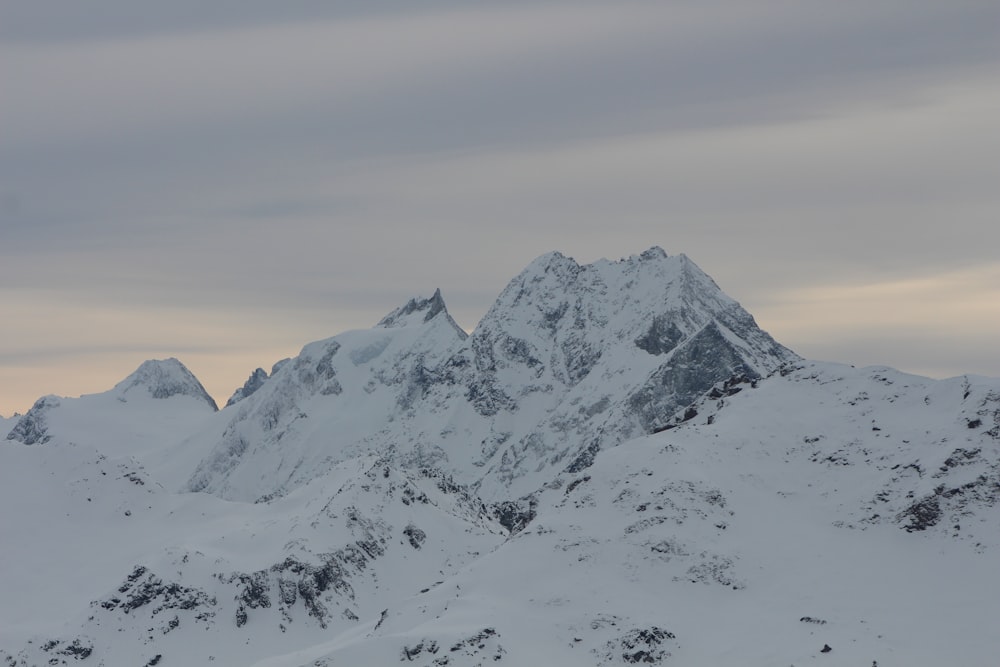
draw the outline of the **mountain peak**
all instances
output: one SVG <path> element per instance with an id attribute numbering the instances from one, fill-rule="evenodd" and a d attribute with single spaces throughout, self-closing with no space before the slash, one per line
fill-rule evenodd
<path id="1" fill-rule="evenodd" d="M 664 259 L 668 257 L 667 253 L 659 246 L 653 246 L 640 254 L 639 257 L 642 260 L 647 260 Z"/>
<path id="2" fill-rule="evenodd" d="M 48 433 L 47 424 L 47 415 L 53 409 L 59 407 L 61 399 L 54 395 L 47 395 L 38 399 L 27 413 L 21 417 L 7 435 L 6 439 L 20 442 L 25 445 L 44 444 L 50 440 L 52 436 Z"/>
<path id="3" fill-rule="evenodd" d="M 558 251 L 551 251 L 538 257 L 527 265 L 518 277 L 532 276 L 553 273 L 557 275 L 575 275 L 583 267 L 573 258 L 565 255 Z"/>
<path id="4" fill-rule="evenodd" d="M 235 390 L 233 394 L 228 400 L 225 407 L 228 407 L 251 395 L 259 389 L 269 378 L 268 373 L 262 368 L 257 367 L 251 374 L 243 386 Z"/>
<path id="5" fill-rule="evenodd" d="M 376 324 L 376 328 L 398 328 L 417 325 L 418 326 L 429 322 L 440 315 L 443 315 L 456 331 L 460 332 L 462 339 L 467 335 L 451 317 L 444 302 L 440 289 L 436 289 L 433 295 L 429 298 L 412 298 L 404 305 L 394 310 L 384 317 Z"/>
<path id="6" fill-rule="evenodd" d="M 178 395 L 190 396 L 207 402 L 214 410 L 218 410 L 218 406 L 194 375 L 175 357 L 162 360 L 146 360 L 131 374 L 115 386 L 113 390 L 121 399 L 125 399 L 126 395 L 137 388 L 144 388 L 152 398 L 163 399 Z"/>

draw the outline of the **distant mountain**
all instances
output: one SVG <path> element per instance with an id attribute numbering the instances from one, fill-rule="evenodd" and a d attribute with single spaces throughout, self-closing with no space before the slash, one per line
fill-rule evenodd
<path id="1" fill-rule="evenodd" d="M 164 399 L 176 396 L 188 396 L 205 402 L 214 410 L 218 410 L 216 403 L 193 374 L 180 362 L 175 357 L 164 360 L 152 360 L 144 362 L 135 371 L 112 390 L 119 399 L 125 401 L 132 395 L 141 394 L 150 396 L 155 399 Z"/>
<path id="2" fill-rule="evenodd" d="M 64 398 L 52 395 L 39 398 L 30 410 L 19 418 L 7 434 L 5 439 L 27 445 L 44 444 L 55 438 L 107 448 L 120 449 L 110 443 L 132 442 L 121 449 L 129 454 L 147 450 L 153 441 L 161 445 L 182 438 L 185 429 L 203 421 L 206 415 L 217 411 L 216 404 L 193 374 L 178 359 L 145 361 L 131 374 L 107 392 L 74 398 Z"/>
<path id="3" fill-rule="evenodd" d="M 409 468 L 438 467 L 494 499 L 533 492 L 558 470 L 585 468 L 598 450 L 668 425 L 676 412 L 718 382 L 733 376 L 759 377 L 797 357 L 758 328 L 752 317 L 685 256 L 668 257 L 661 249 L 653 249 L 625 260 L 582 265 L 556 252 L 537 259 L 509 284 L 470 337 L 454 323 L 438 290 L 430 299 L 414 299 L 389 314 L 372 330 L 351 332 L 311 345 L 229 413 L 196 437 L 200 446 L 214 449 L 190 480 L 188 488 L 242 501 L 283 494 L 359 453 L 375 450 Z"/>
<path id="4" fill-rule="evenodd" d="M 451 319 L 440 292 L 406 302 L 373 327 L 305 345 L 298 357 L 256 371 L 220 412 L 180 361 L 148 362 L 108 392 L 74 399 L 46 396 L 14 424 L 0 448 L 0 665 L 252 665 L 258 667 L 417 664 L 425 667 L 503 665 L 863 665 L 994 665 L 1000 644 L 995 631 L 1000 585 L 995 573 L 1000 537 L 1000 380 L 970 376 L 938 381 L 893 371 L 805 361 L 776 342 L 687 258 L 655 248 L 630 258 L 582 265 L 556 252 L 540 257 L 513 279 L 470 336 Z"/>

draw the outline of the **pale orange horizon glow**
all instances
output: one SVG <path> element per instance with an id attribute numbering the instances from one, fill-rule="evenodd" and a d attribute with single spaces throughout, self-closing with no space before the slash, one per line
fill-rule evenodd
<path id="1" fill-rule="evenodd" d="M 220 407 L 257 366 L 267 369 L 281 358 L 295 356 L 304 344 L 354 328 L 371 326 L 380 315 L 361 311 L 342 313 L 327 324 L 319 324 L 302 313 L 290 312 L 283 317 L 264 320 L 249 312 L 207 312 L 177 309 L 138 311 L 109 306 L 61 303 L 59 319 L 77 321 L 75 350 L 46 355 L 46 346 L 54 343 L 62 334 L 37 340 L 37 352 L 20 363 L 7 363 L 0 386 L 0 416 L 25 412 L 38 397 L 49 394 L 71 397 L 107 391 L 147 359 L 176 356 L 199 378 Z M 932 275 L 873 282 L 826 284 L 780 290 L 758 303 L 743 304 L 772 336 L 804 357 L 865 365 L 889 365 L 905 372 L 940 377 L 964 374 L 1000 375 L 1000 362 L 988 368 L 960 367 L 960 360 L 941 365 L 942 350 L 932 348 L 943 340 L 959 348 L 966 342 L 981 347 L 1000 327 L 1000 265 L 986 265 Z M 901 363 L 892 356 L 896 346 L 935 351 L 933 364 Z M 856 341 L 880 341 L 862 358 L 839 358 L 852 343 L 855 356 L 863 346 Z M 54 305 L 39 301 L 31 306 L 34 315 L 43 319 Z M 472 312 L 453 313 L 463 325 Z M 245 339 L 234 341 L 232 331 L 246 331 Z M 296 315 L 303 316 L 302 326 L 296 327 Z M 134 349 L 135 341 L 146 341 L 140 349 Z"/>

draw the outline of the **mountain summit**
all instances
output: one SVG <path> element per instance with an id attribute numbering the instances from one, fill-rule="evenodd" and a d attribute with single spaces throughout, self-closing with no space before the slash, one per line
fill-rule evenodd
<path id="1" fill-rule="evenodd" d="M 112 391 L 121 399 L 125 399 L 135 391 L 144 392 L 156 399 L 164 399 L 179 395 L 192 397 L 205 402 L 215 410 L 218 410 L 217 404 L 204 388 L 200 381 L 176 358 L 169 358 L 164 360 L 149 360 L 142 363 L 133 373 L 116 385 Z"/>
<path id="2" fill-rule="evenodd" d="M 376 328 L 397 328 L 410 325 L 427 323 L 439 315 L 452 325 L 461 338 L 465 338 L 466 333 L 451 317 L 447 310 L 441 291 L 437 289 L 431 297 L 427 299 L 413 298 L 402 306 L 394 310 L 383 318 L 376 324 Z"/>
<path id="3" fill-rule="evenodd" d="M 196 447 L 210 451 L 191 479 L 187 488 L 245 500 L 284 494 L 361 451 L 376 451 L 408 468 L 438 467 L 492 499 L 530 493 L 560 471 L 585 468 L 599 450 L 669 425 L 678 411 L 716 384 L 734 377 L 759 378 L 797 356 L 762 331 L 748 314 L 689 259 L 654 248 L 632 258 L 582 265 L 557 252 L 542 255 L 511 281 L 469 337 L 449 316 L 439 289 L 429 298 L 415 298 L 388 314 L 372 330 L 351 332 L 309 345 L 229 414 L 221 441 L 215 425 L 196 437 Z"/>

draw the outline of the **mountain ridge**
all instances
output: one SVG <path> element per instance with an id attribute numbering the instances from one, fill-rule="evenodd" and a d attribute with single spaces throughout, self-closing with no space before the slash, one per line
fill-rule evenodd
<path id="1" fill-rule="evenodd" d="M 494 499 L 533 492 L 545 481 L 527 468 L 581 466 L 599 449 L 657 428 L 702 391 L 735 374 L 759 376 L 796 357 L 759 329 L 753 319 L 690 260 L 655 248 L 627 259 L 582 265 L 556 251 L 537 258 L 511 281 L 469 336 L 453 322 L 439 289 L 429 298 L 415 298 L 386 315 L 373 329 L 349 332 L 307 345 L 296 358 L 239 404 L 240 410 L 228 419 L 221 442 L 214 425 L 198 446 L 214 447 L 186 488 L 244 500 L 284 493 L 342 459 L 372 448 L 397 459 L 406 467 L 439 466 Z M 609 376 L 617 376 L 628 397 L 614 403 L 609 395 L 588 396 Z M 598 430 L 594 422 L 604 422 L 603 435 L 582 444 L 575 441 L 580 434 Z M 267 481 L 250 470 L 292 467 Z M 711 349 L 713 363 L 691 363 L 695 357 L 706 357 Z M 479 451 L 469 449 L 468 442 L 481 442 Z M 308 416 L 322 412 L 320 423 Z M 599 376 L 585 382 L 594 368 Z M 402 427 L 385 426 L 402 419 Z"/>
<path id="2" fill-rule="evenodd" d="M 488 664 L 761 666 L 935 664 L 992 665 L 1000 646 L 993 630 L 1000 584 L 994 573 L 1000 522 L 1000 379 L 967 376 L 935 381 L 881 367 L 860 368 L 803 359 L 772 339 L 690 259 L 655 247 L 625 259 L 581 264 L 557 251 L 538 258 L 512 279 L 470 335 L 455 325 L 439 292 L 411 299 L 369 328 L 307 343 L 296 357 L 254 372 L 225 408 L 215 411 L 170 360 L 139 369 L 108 392 L 72 399 L 44 397 L 16 436 L 0 441 L 0 531 L 5 539 L 0 590 L 0 662 L 13 667 L 55 664 L 107 665 L 221 664 L 287 667 L 412 663 L 428 667 L 470 667 Z"/>

